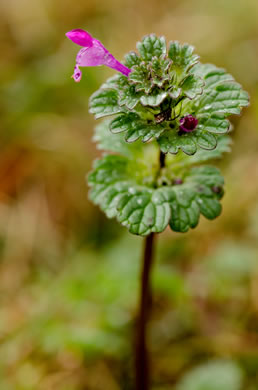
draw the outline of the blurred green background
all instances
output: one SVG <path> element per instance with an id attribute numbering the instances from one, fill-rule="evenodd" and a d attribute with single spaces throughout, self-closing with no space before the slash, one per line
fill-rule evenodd
<path id="1" fill-rule="evenodd" d="M 0 5 L 0 130 L 0 380 L 0 390 L 133 390 L 132 371 L 132 351 L 138 293 L 139 267 L 142 239 L 130 235 L 114 221 L 110 221 L 88 201 L 85 175 L 91 168 L 92 161 L 98 154 L 92 141 L 94 118 L 88 114 L 88 98 L 113 71 L 105 67 L 84 68 L 82 82 L 76 85 L 71 78 L 78 48 L 65 38 L 65 32 L 75 28 L 84 28 L 101 41 L 120 61 L 126 52 L 135 49 L 136 40 L 151 32 L 194 45 L 203 62 L 212 62 L 227 69 L 251 95 L 251 106 L 239 117 L 233 118 L 234 127 L 232 153 L 218 163 L 226 177 L 226 192 L 223 202 L 223 215 L 213 222 L 202 220 L 198 228 L 186 234 L 179 234 L 168 231 L 159 236 L 155 268 L 153 273 L 154 305 L 149 330 L 153 385 L 152 390 L 258 390 L 258 70 L 258 0 L 133 0 L 129 1 L 109 0 L 1 0 Z"/>

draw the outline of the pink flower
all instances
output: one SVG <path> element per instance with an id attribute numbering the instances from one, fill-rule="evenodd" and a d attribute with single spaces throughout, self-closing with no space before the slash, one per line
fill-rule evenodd
<path id="1" fill-rule="evenodd" d="M 116 70 L 120 72 L 126 76 L 128 76 L 131 70 L 115 59 L 115 57 L 103 46 L 101 42 L 94 38 L 87 32 L 81 29 L 76 29 L 66 33 L 67 37 L 76 44 L 83 47 L 78 53 L 76 59 L 76 64 L 74 70 L 73 78 L 77 82 L 81 81 L 82 73 L 80 67 L 105 65 Z"/>

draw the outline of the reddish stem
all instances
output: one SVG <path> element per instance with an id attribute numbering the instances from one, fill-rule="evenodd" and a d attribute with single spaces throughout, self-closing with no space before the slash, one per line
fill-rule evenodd
<path id="1" fill-rule="evenodd" d="M 151 304 L 151 293 L 150 278 L 151 268 L 153 260 L 153 255 L 154 233 L 152 233 L 145 238 L 145 244 L 143 256 L 143 265 L 141 277 L 141 284 L 140 303 L 137 326 L 136 345 L 136 358 L 135 362 L 136 378 L 136 386 L 135 390 L 149 390 L 150 377 L 149 376 L 149 367 L 147 347 L 147 337 L 146 332 L 148 317 L 150 312 Z"/>

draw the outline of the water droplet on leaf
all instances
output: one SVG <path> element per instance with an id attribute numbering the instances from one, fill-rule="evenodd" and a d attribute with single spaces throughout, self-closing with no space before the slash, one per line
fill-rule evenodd
<path id="1" fill-rule="evenodd" d="M 128 192 L 133 195 L 137 193 L 136 192 L 135 188 L 131 187 L 129 187 Z"/>

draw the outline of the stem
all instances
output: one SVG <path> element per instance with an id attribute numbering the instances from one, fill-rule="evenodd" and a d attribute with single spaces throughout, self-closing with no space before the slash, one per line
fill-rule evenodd
<path id="1" fill-rule="evenodd" d="M 151 308 L 152 301 L 152 297 L 150 281 L 151 269 L 153 261 L 154 249 L 153 251 L 154 245 L 155 234 L 151 233 L 145 238 L 144 247 L 141 280 L 140 302 L 137 325 L 135 360 L 136 384 L 135 390 L 149 390 L 150 378 L 147 345 L 147 337 L 146 332 L 148 319 Z M 161 169 L 165 167 L 165 162 L 166 154 L 160 151 L 160 158 L 159 156 L 160 165 L 158 177 Z"/>
<path id="2" fill-rule="evenodd" d="M 160 169 L 165 167 L 165 160 L 166 154 L 161 151 L 160 152 Z"/>
<path id="3" fill-rule="evenodd" d="M 136 352 L 135 370 L 136 370 L 136 390 L 149 390 L 149 369 L 147 348 L 146 335 L 146 328 L 148 317 L 150 311 L 151 305 L 151 295 L 150 276 L 151 268 L 153 260 L 153 255 L 154 233 L 152 233 L 145 238 L 145 244 L 143 256 L 143 265 L 141 277 L 141 283 L 140 304 L 137 327 Z"/>

